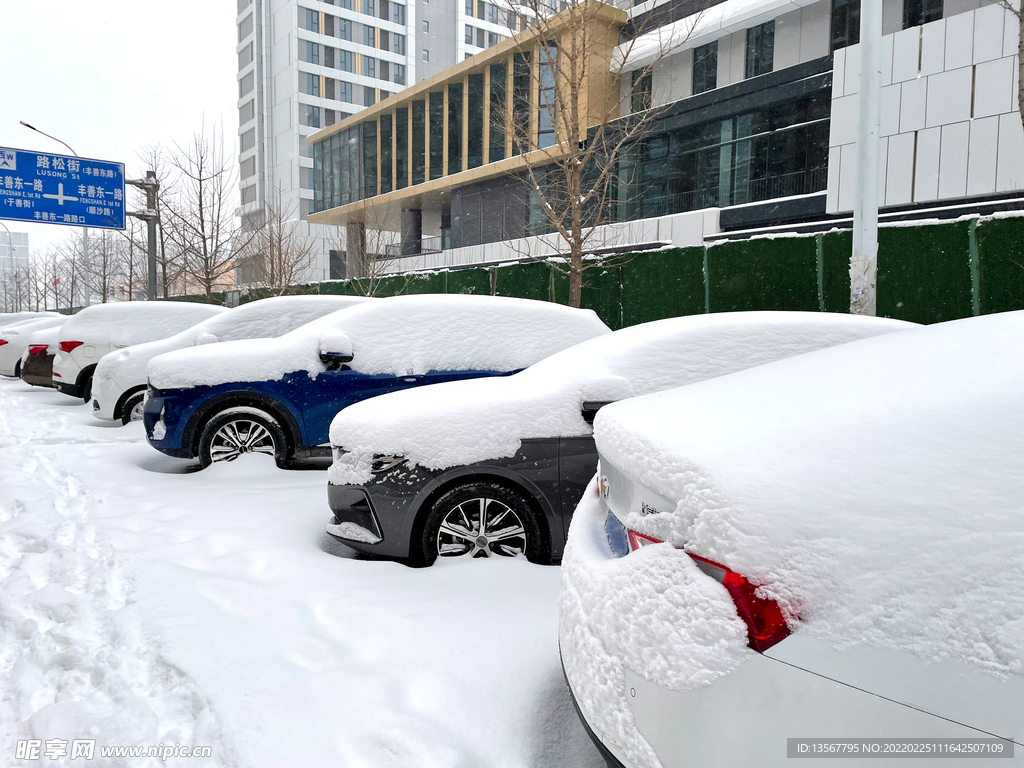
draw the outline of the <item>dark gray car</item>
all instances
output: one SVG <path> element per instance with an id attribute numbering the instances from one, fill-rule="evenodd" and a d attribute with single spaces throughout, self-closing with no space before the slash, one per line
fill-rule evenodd
<path id="1" fill-rule="evenodd" d="M 343 410 L 330 428 L 335 462 L 329 474 L 328 500 L 335 517 L 327 532 L 361 552 L 428 565 L 439 556 L 526 555 L 532 562 L 557 563 L 561 559 L 571 517 L 598 463 L 591 426 L 598 409 L 608 402 L 701 381 L 828 346 L 914 327 L 902 321 L 821 313 L 750 312 L 673 318 L 624 329 L 574 346 L 510 377 L 442 384 L 373 398 Z"/>

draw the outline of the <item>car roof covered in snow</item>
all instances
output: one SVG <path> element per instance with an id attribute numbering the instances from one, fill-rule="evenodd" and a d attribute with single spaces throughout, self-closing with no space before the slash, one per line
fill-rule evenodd
<path id="1" fill-rule="evenodd" d="M 145 381 L 147 363 L 155 356 L 201 344 L 249 339 L 278 337 L 331 313 L 370 300 L 365 297 L 312 295 L 274 297 L 251 302 L 213 316 L 170 337 L 131 346 L 103 357 L 97 366 L 96 377 L 123 377 L 127 380 L 118 382 L 129 387 L 133 381 Z"/>
<path id="2" fill-rule="evenodd" d="M 597 415 L 594 435 L 603 460 L 676 505 L 675 509 L 651 514 L 628 513 L 627 526 L 739 571 L 800 620 L 800 630 L 837 642 L 863 642 L 904 649 L 926 659 L 950 658 L 1000 673 L 1021 673 L 1024 654 L 1024 457 L 1024 311 L 959 320 L 838 346 L 721 378 L 610 405 Z"/>
<path id="3" fill-rule="evenodd" d="M 122 302 L 94 305 L 83 309 L 64 324 L 59 339 L 63 341 L 80 341 L 86 343 L 108 343 L 120 346 L 125 346 L 167 337 L 213 316 L 226 312 L 225 308 L 211 305 L 188 302 L 158 301 Z"/>
<path id="4" fill-rule="evenodd" d="M 478 370 L 511 371 L 525 367 L 575 343 L 610 332 L 593 311 L 570 308 L 547 302 L 492 296 L 427 294 L 380 299 L 351 307 L 319 319 L 277 339 L 244 340 L 177 351 L 152 359 L 147 370 L 151 383 L 158 388 L 178 388 L 241 381 L 276 380 L 291 372 L 305 371 L 314 377 L 326 370 L 320 352 L 352 354 L 351 369 L 367 374 L 418 375 L 433 370 Z"/>
<path id="5" fill-rule="evenodd" d="M 875 335 L 917 327 L 901 321 L 836 314 L 785 312 L 749 312 L 686 316 L 632 326 L 564 350 L 511 377 L 460 381 L 391 393 L 349 406 L 335 417 L 331 431 L 331 442 L 350 451 L 342 463 L 331 469 L 334 482 L 359 482 L 354 477 L 365 478 L 373 454 L 402 455 L 433 470 L 516 454 L 523 439 L 591 434 L 591 427 L 580 414 L 583 401 L 608 402 L 707 379 L 813 350 Z"/>
<path id="6" fill-rule="evenodd" d="M 34 317 L 5 326 L 0 329 L 0 338 L 20 337 L 24 335 L 29 335 L 38 330 L 42 330 L 48 328 L 62 326 L 70 317 L 59 315 L 47 315 Z"/>

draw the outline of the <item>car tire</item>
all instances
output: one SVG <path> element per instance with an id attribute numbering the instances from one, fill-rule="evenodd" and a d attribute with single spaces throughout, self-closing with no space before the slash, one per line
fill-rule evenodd
<path id="1" fill-rule="evenodd" d="M 89 403 L 91 398 L 91 390 L 93 378 L 93 370 L 89 370 L 83 374 L 81 378 L 80 393 L 82 398 L 85 403 Z"/>
<path id="2" fill-rule="evenodd" d="M 414 565 L 429 566 L 439 557 L 458 556 L 481 557 L 526 555 L 531 562 L 542 562 L 544 546 L 539 525 L 529 501 L 521 494 L 501 484 L 489 482 L 473 482 L 457 486 L 444 493 L 434 502 L 426 519 L 417 551 L 411 552 Z M 481 532 L 481 510 L 483 511 L 484 525 Z"/>
<path id="3" fill-rule="evenodd" d="M 14 372 L 14 378 L 21 378 L 21 359 L 15 361 Z"/>
<path id="4" fill-rule="evenodd" d="M 248 406 L 238 406 L 222 410 L 205 423 L 199 442 L 199 461 L 204 469 L 214 462 L 234 460 L 244 453 L 262 453 L 273 456 L 278 467 L 284 467 L 287 460 L 287 444 L 284 432 L 278 421 L 266 411 Z"/>
<path id="5" fill-rule="evenodd" d="M 122 405 L 121 412 L 121 422 L 123 426 L 133 421 L 141 421 L 143 417 L 142 414 L 142 408 L 145 398 L 145 391 L 140 391 L 129 396 Z"/>

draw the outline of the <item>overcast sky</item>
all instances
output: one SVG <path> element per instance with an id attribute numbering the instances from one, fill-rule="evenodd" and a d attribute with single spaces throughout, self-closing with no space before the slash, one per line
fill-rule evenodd
<path id="1" fill-rule="evenodd" d="M 235 150 L 237 130 L 235 0 L 0 0 L 0 147 L 68 154 L 59 144 L 18 124 L 21 119 L 69 144 L 80 156 L 123 162 L 130 179 L 144 174 L 136 152 L 147 144 L 182 145 L 203 125 L 223 124 L 229 152 Z M 4 220 L 11 231 L 29 232 L 31 250 L 42 254 L 49 245 L 81 232 L 78 228 L 55 225 L 29 224 Z"/>

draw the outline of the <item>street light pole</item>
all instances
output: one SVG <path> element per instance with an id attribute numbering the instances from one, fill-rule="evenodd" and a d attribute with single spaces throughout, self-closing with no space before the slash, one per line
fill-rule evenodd
<path id="1" fill-rule="evenodd" d="M 854 213 L 853 250 L 850 266 L 851 289 L 850 313 L 875 316 L 877 312 L 877 276 L 879 175 L 880 91 L 880 60 L 882 13 L 882 0 L 860 0 L 860 44 L 861 64 L 859 93 L 860 105 L 857 142 L 858 168 Z"/>
<path id="2" fill-rule="evenodd" d="M 65 142 L 39 129 L 25 121 L 21 120 L 20 124 L 25 127 L 61 144 L 67 148 L 75 157 L 79 157 L 78 153 L 69 145 Z M 83 226 L 82 236 L 83 258 L 83 266 L 89 268 L 88 235 L 88 228 Z M 87 307 L 91 302 L 91 288 L 86 283 L 86 291 L 90 294 L 85 297 L 85 303 Z M 72 293 L 72 303 L 74 301 Z"/>
<path id="3" fill-rule="evenodd" d="M 144 179 L 134 180 L 126 180 L 126 184 L 132 185 L 144 190 L 146 194 L 146 210 L 128 213 L 132 216 L 146 222 L 147 226 L 147 249 L 148 263 L 147 286 L 148 300 L 152 301 L 156 299 L 157 268 L 156 263 L 156 228 L 159 221 L 158 198 L 159 183 L 154 170 L 148 170 Z"/>

